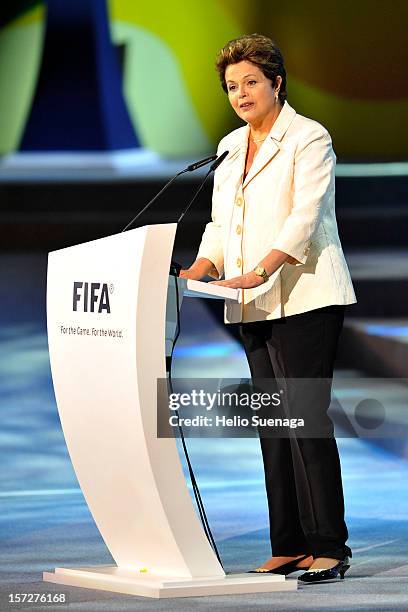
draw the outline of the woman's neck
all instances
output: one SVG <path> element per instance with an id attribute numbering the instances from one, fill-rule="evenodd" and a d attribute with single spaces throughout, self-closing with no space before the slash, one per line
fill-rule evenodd
<path id="1" fill-rule="evenodd" d="M 283 106 L 279 104 L 275 108 L 274 112 L 267 115 L 265 118 L 258 122 L 250 124 L 250 137 L 253 141 L 258 142 L 263 141 L 267 136 L 271 130 Z"/>

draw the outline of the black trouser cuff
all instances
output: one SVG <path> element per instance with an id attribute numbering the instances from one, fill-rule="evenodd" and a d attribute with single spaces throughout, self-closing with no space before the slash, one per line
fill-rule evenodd
<path id="1" fill-rule="evenodd" d="M 352 558 L 352 552 L 349 547 L 345 545 L 345 546 L 337 548 L 329 549 L 325 549 L 321 551 L 315 551 L 312 553 L 314 558 L 322 557 L 327 558 L 331 558 L 335 559 L 342 560 L 347 556 Z"/>

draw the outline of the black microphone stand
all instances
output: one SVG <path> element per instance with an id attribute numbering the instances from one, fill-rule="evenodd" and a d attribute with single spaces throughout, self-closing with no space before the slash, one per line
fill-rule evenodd
<path id="1" fill-rule="evenodd" d="M 164 186 L 144 207 L 121 231 L 123 232 L 130 228 L 137 219 L 146 211 L 179 176 L 185 173 L 194 171 L 199 168 L 217 159 L 217 155 L 213 155 L 192 164 L 191 164 L 179 172 L 167 182 Z"/>
<path id="2" fill-rule="evenodd" d="M 179 217 L 177 221 L 177 225 L 179 225 L 183 218 L 197 198 L 199 194 L 202 190 L 209 175 L 218 168 L 219 165 L 223 162 L 227 155 L 228 155 L 229 151 L 225 151 L 218 157 L 215 160 L 210 167 L 199 187 L 190 201 Z M 179 276 L 180 271 L 183 266 L 172 260 L 170 268 L 170 275 Z"/>
<path id="3" fill-rule="evenodd" d="M 203 159 L 188 166 L 179 172 L 166 183 L 163 187 L 122 230 L 123 232 L 130 228 L 133 224 L 162 194 L 179 176 L 185 173 L 194 171 L 199 168 L 211 162 L 213 162 L 195 194 L 176 222 L 179 224 L 202 190 L 207 179 L 211 172 L 215 171 L 229 153 L 226 151 L 219 156 L 215 155 Z M 178 278 L 182 266 L 173 260 L 171 263 L 169 274 Z"/>
<path id="4" fill-rule="evenodd" d="M 187 206 L 183 211 L 177 220 L 177 224 L 179 224 L 192 205 L 203 188 L 207 179 L 211 172 L 215 171 L 228 155 L 229 151 L 225 151 L 218 157 L 217 157 L 210 167 L 208 171 L 195 194 Z"/>

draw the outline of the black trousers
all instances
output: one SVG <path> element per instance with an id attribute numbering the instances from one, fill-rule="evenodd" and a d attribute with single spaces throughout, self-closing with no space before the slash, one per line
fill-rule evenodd
<path id="1" fill-rule="evenodd" d="M 344 518 L 344 504 L 339 456 L 335 436 L 330 433 L 323 437 L 260 437 L 269 510 L 271 546 L 274 556 L 295 556 L 302 554 L 340 559 L 346 554 L 351 555 L 351 551 L 346 544 L 348 533 Z M 303 406 L 304 411 L 315 411 L 313 418 L 320 419 L 322 429 L 333 432 L 332 424 L 327 414 L 330 401 L 333 366 L 339 337 L 343 324 L 345 306 L 334 305 L 275 320 L 239 324 L 240 332 L 253 380 L 261 379 L 325 379 L 329 381 L 328 392 L 319 405 L 305 397 L 303 401 L 311 405 Z"/>

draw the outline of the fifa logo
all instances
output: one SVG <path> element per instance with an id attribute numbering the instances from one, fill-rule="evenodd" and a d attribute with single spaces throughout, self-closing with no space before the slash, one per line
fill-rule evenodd
<path id="1" fill-rule="evenodd" d="M 90 283 L 86 282 L 74 282 L 73 287 L 73 311 L 91 312 L 92 313 L 96 312 L 99 313 L 105 312 L 109 314 L 111 312 L 110 307 L 108 284 L 106 283 L 98 283 L 94 282 Z"/>

